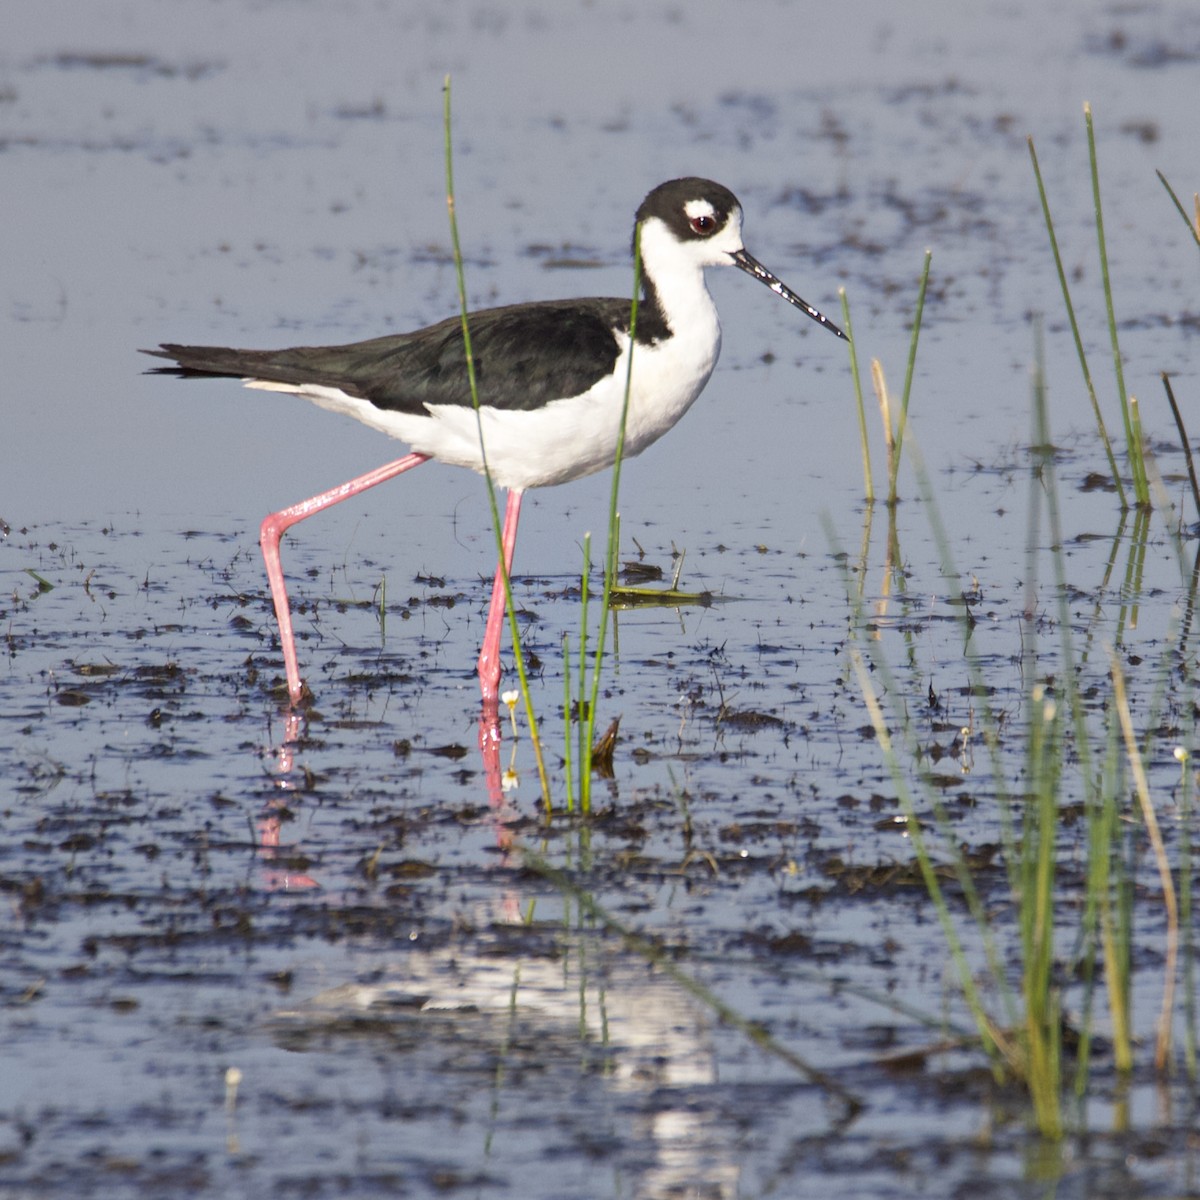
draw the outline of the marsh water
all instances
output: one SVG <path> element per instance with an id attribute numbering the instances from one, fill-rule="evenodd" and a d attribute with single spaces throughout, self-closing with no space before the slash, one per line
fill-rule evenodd
<path id="1" fill-rule="evenodd" d="M 1194 750 L 1193 509 L 1161 372 L 1197 426 L 1197 251 L 1154 171 L 1186 197 L 1197 189 L 1200 13 L 1187 4 L 852 3 L 435 4 L 8 0 L 0 40 L 0 573 L 0 1189 L 11 1196 L 1176 1196 L 1200 1194 L 1196 1096 L 1184 1059 L 1196 1026 L 1180 990 L 1173 1074 L 1150 1066 L 1163 977 L 1162 893 L 1149 856 L 1137 864 L 1132 1000 L 1141 1046 L 1133 1074 L 1117 1074 L 1102 1043 L 1063 1142 L 1039 1139 L 1022 1089 L 999 1084 L 979 1049 L 852 661 L 855 646 L 890 664 L 889 703 L 916 731 L 906 774 L 933 779 L 1015 974 L 1017 933 L 1003 855 L 1006 803 L 1020 792 L 1031 672 L 1053 690 L 1065 625 L 1078 652 L 1079 693 L 1102 738 L 1112 650 L 1123 665 L 1168 850 L 1179 869 L 1190 840 L 1174 747 Z M 933 252 L 897 508 L 866 504 L 847 349 L 737 272 L 709 272 L 725 329 L 721 364 L 692 413 L 621 476 L 622 555 L 707 601 L 618 610 L 596 717 L 621 722 L 610 777 L 596 777 L 590 818 L 565 813 L 564 642 L 579 636 L 582 541 L 601 558 L 609 475 L 531 496 L 517 553 L 515 589 L 556 812 L 546 820 L 526 720 L 481 756 L 475 663 L 494 561 L 486 491 L 474 475 L 431 465 L 299 527 L 283 547 L 311 706 L 292 714 L 280 700 L 281 658 L 256 539 L 261 516 L 398 456 L 394 442 L 290 398 L 146 376 L 138 349 L 166 340 L 244 345 L 348 341 L 440 320 L 456 308 L 443 178 L 442 79 L 453 76 L 457 203 L 472 305 L 629 291 L 631 214 L 651 185 L 682 173 L 718 178 L 741 198 L 748 249 L 835 321 L 846 289 L 862 369 L 875 357 L 900 393 L 923 254 Z M 1094 104 L 1118 330 L 1163 484 L 1148 524 L 1121 515 L 1067 325 L 1025 142 L 1034 135 L 1106 420 L 1124 459 L 1096 250 L 1082 102 Z M 1077 949 L 1086 834 L 1069 781 L 1063 792 L 1061 953 Z M 1053 442 L 1054 487 L 1029 445 L 1039 328 Z M 1087 1002 L 1080 979 L 1062 980 L 1067 1021 Z M 984 972 L 978 935 L 953 897 L 968 953 Z M 999 777 L 984 746 L 985 717 L 1001 732 Z M 1053 579 L 1057 544 L 1070 588 L 1065 618 Z M 1044 503 L 1052 493 L 1063 527 L 1056 544 Z M 884 452 L 870 413 L 876 486 Z"/>

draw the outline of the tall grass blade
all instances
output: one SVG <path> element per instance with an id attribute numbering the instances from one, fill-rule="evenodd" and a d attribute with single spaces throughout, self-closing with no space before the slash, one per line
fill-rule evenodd
<path id="1" fill-rule="evenodd" d="M 1117 798 L 1121 790 L 1123 777 L 1120 768 L 1118 722 L 1111 718 L 1106 725 L 1106 748 L 1098 783 L 1099 793 L 1088 806 L 1088 842 L 1083 914 L 1080 924 L 1085 943 L 1078 967 L 1085 987 L 1079 1020 L 1079 1039 L 1074 1080 L 1074 1094 L 1081 1099 L 1086 1095 L 1089 1077 L 1092 1036 L 1092 1018 L 1096 993 L 1096 956 L 1099 949 L 1106 965 L 1109 961 L 1109 944 L 1105 932 L 1111 928 L 1111 867 L 1117 827 Z M 1119 982 L 1105 971 L 1105 981 L 1110 990 Z M 1116 1028 L 1116 1016 L 1110 1004 L 1110 1018 Z"/>
<path id="2" fill-rule="evenodd" d="M 471 344 L 465 274 L 457 224 L 453 169 L 451 107 L 451 79 L 447 74 L 444 79 L 444 142 L 447 200 L 452 246 L 460 305 L 460 312 L 469 387 L 475 414 L 500 571 L 503 578 L 508 616 L 515 659 L 537 766 L 543 801 L 548 813 L 551 808 L 551 795 L 536 717 L 528 684 L 527 672 L 513 598 L 510 578 L 504 556 L 502 525 L 493 482 L 486 453 L 474 358 Z"/>
<path id="3" fill-rule="evenodd" d="M 875 499 L 870 459 L 870 455 L 864 399 L 861 377 L 854 339 L 847 293 L 844 287 L 839 289 L 844 328 L 847 337 L 853 385 L 856 401 L 864 479 L 864 495 L 868 504 L 873 504 Z"/>
<path id="4" fill-rule="evenodd" d="M 1130 1006 L 1130 932 L 1132 921 L 1131 865 L 1122 863 L 1118 851 L 1121 832 L 1116 799 L 1121 794 L 1119 773 L 1115 782 L 1104 784 L 1095 771 L 1091 737 L 1086 718 L 1086 707 L 1080 692 L 1070 604 L 1071 589 L 1067 580 L 1062 524 L 1052 443 L 1044 388 L 1035 391 L 1036 437 L 1035 459 L 1045 495 L 1055 577 L 1061 665 L 1056 677 L 1063 690 L 1063 703 L 1073 725 L 1073 744 L 1084 796 L 1093 799 L 1089 807 L 1102 823 L 1089 843 L 1098 860 L 1089 862 L 1089 887 L 1094 886 L 1114 1047 L 1114 1059 L 1119 1070 L 1130 1071 L 1133 1063 L 1132 1013 Z M 1086 1075 L 1086 1059 L 1079 1057 L 1079 1071 Z M 1081 1056 L 1087 1052 L 1087 1040 L 1080 1047 Z M 1119 868 L 1114 878 L 1113 863 Z"/>
<path id="5" fill-rule="evenodd" d="M 590 775 L 590 726 L 587 718 L 589 705 L 588 688 L 588 625 L 591 572 L 591 532 L 584 534 L 583 545 L 583 562 L 581 578 L 580 631 L 579 639 L 578 694 L 575 715 L 576 720 L 578 780 L 578 791 L 581 807 L 589 785 L 585 781 Z M 570 737 L 570 715 L 568 712 L 566 726 L 566 737 Z"/>
<path id="6" fill-rule="evenodd" d="M 1027 774 L 1031 792 L 1027 804 L 1022 843 L 1022 885 L 1018 894 L 1023 944 L 1022 987 L 1025 1004 L 1026 1077 L 1038 1127 L 1044 1137 L 1057 1140 L 1064 1133 L 1061 1106 L 1061 1042 L 1060 1001 L 1053 983 L 1054 947 L 1054 894 L 1057 805 L 1062 760 L 1061 729 L 1057 706 L 1038 685 L 1031 695 L 1027 756 Z"/>
<path id="7" fill-rule="evenodd" d="M 1187 431 L 1171 385 L 1169 376 L 1163 371 L 1161 377 L 1170 407 L 1178 430 L 1187 468 L 1193 498 L 1198 518 L 1200 518 L 1200 482 L 1198 482 L 1194 459 Z"/>
<path id="8" fill-rule="evenodd" d="M 1200 246 L 1200 193 L 1194 197 L 1196 209 L 1196 214 L 1194 218 L 1190 218 L 1183 205 L 1162 172 L 1158 170 L 1156 174 L 1171 198 L 1177 210 L 1187 226 L 1198 246 Z"/>
<path id="9" fill-rule="evenodd" d="M 1191 834 L 1194 810 L 1194 780 L 1191 756 L 1184 746 L 1176 746 L 1175 756 L 1181 765 L 1180 794 L 1179 909 L 1180 925 L 1184 935 L 1182 980 L 1184 992 L 1185 1026 L 1185 1043 L 1184 1056 L 1187 1073 L 1194 1085 L 1198 1077 L 1197 1030 L 1197 1006 L 1195 972 L 1196 935 L 1193 920 L 1193 878 Z"/>
<path id="10" fill-rule="evenodd" d="M 580 747 L 580 809 L 585 815 L 590 813 L 592 748 L 595 743 L 595 724 L 612 592 L 615 584 L 619 551 L 619 522 L 618 505 L 620 480 L 631 390 L 641 289 L 641 226 L 639 222 L 634 234 L 634 277 L 630 312 L 629 353 L 627 358 L 625 387 L 613 469 L 600 617 L 594 653 L 590 697 L 585 718 L 581 713 L 581 723 L 586 729 L 586 740 Z"/>
<path id="11" fill-rule="evenodd" d="M 1127 449 L 1137 501 L 1142 506 L 1149 505 L 1149 495 L 1146 477 L 1143 442 L 1136 432 L 1125 383 L 1122 356 L 1120 351 L 1104 229 L 1098 163 L 1091 106 L 1085 102 L 1084 109 L 1087 132 L 1096 227 L 1102 280 L 1119 401 L 1121 405 L 1127 443 Z"/>
<path id="12" fill-rule="evenodd" d="M 915 362 L 933 250 L 926 249 L 911 336 L 904 386 L 902 394 L 899 424 L 895 434 L 895 449 L 891 464 L 888 503 L 894 506 L 897 501 L 897 480 L 904 437 L 907 427 L 909 403 L 915 367 Z"/>
<path id="13" fill-rule="evenodd" d="M 1097 428 L 1101 438 L 1121 507 L 1129 508 L 1128 502 L 1097 396 L 1082 339 L 1055 231 L 1033 138 L 1029 136 L 1027 140 L 1041 205 L 1072 334 Z"/>
<path id="14" fill-rule="evenodd" d="M 570 656 L 571 658 L 570 636 L 564 633 L 562 641 L 564 688 L 563 714 L 564 726 L 564 740 L 563 765 L 565 786 L 565 808 L 568 813 L 574 810 L 571 738 L 571 710 L 572 704 Z"/>

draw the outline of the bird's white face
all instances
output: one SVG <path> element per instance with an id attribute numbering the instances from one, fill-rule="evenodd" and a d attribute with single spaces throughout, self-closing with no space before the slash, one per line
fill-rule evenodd
<path id="1" fill-rule="evenodd" d="M 661 278 L 662 273 L 681 269 L 690 271 L 712 266 L 734 265 L 737 254 L 743 250 L 741 209 L 736 207 L 726 213 L 704 198 L 685 201 L 679 219 L 670 225 L 658 217 L 649 217 L 643 222 L 641 234 L 641 250 L 643 262 L 653 276 Z"/>
<path id="2" fill-rule="evenodd" d="M 727 212 L 720 211 L 708 199 L 698 198 L 687 201 L 683 206 L 690 236 L 686 242 L 702 265 L 728 265 L 732 260 L 734 255 L 744 249 L 741 232 L 742 212 L 739 206 Z"/>

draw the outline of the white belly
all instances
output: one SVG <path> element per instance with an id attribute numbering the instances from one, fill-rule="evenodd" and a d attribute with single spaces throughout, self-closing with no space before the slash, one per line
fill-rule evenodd
<path id="1" fill-rule="evenodd" d="M 496 482 L 505 488 L 528 488 L 562 483 L 609 467 L 615 461 L 625 396 L 628 349 L 625 345 L 613 375 L 605 378 L 582 396 L 555 401 L 539 410 L 499 412 L 485 408 L 481 414 L 488 465 Z M 700 394 L 714 367 L 720 336 L 704 358 L 691 356 L 682 361 L 672 338 L 661 346 L 636 347 L 622 456 L 635 457 L 674 426 Z M 456 405 L 431 408 L 432 419 L 412 441 L 413 448 L 445 461 L 482 470 L 479 429 L 474 411 Z"/>

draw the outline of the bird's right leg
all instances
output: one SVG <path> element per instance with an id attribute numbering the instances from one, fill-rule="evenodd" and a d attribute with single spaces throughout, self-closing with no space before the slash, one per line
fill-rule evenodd
<path id="1" fill-rule="evenodd" d="M 497 708 L 501 672 L 500 649 L 501 634 L 507 611 L 507 593 L 505 577 L 510 577 L 523 494 L 522 489 L 510 489 L 507 501 L 501 541 L 502 561 L 497 565 L 482 647 L 477 667 L 484 707 L 493 710 Z"/>

